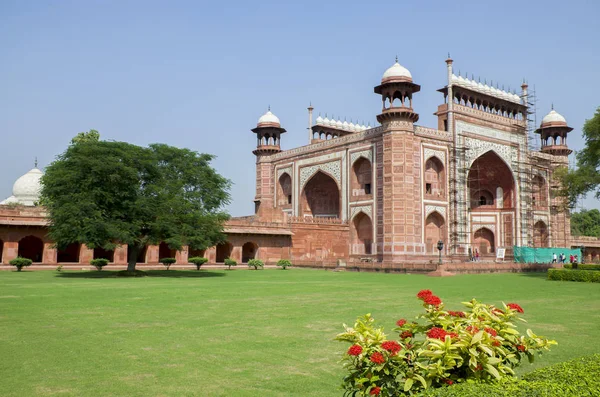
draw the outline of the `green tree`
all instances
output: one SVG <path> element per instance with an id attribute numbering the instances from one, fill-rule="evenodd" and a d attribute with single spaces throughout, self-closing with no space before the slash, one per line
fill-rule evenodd
<path id="1" fill-rule="evenodd" d="M 591 210 L 583 210 L 577 213 L 573 213 L 571 216 L 571 233 L 576 236 L 585 236 L 600 237 L 600 211 L 597 209 L 593 209 Z"/>
<path id="2" fill-rule="evenodd" d="M 594 192 L 595 197 L 600 199 L 600 106 L 591 119 L 586 120 L 583 127 L 583 136 L 585 140 L 585 148 L 576 154 L 577 164 L 577 169 L 573 170 L 561 169 L 556 171 L 556 177 L 560 182 L 561 186 L 557 193 L 565 198 L 570 208 L 574 207 L 579 198 L 589 193 Z"/>
<path id="3" fill-rule="evenodd" d="M 71 141 L 71 144 L 75 144 L 85 142 L 98 142 L 100 139 L 100 135 L 98 131 L 92 129 L 87 132 L 81 132 L 76 135 Z"/>
<path id="4" fill-rule="evenodd" d="M 126 143 L 83 139 L 75 141 L 47 168 L 42 180 L 41 198 L 48 211 L 49 221 L 49 236 L 60 248 L 74 242 L 84 243 L 91 248 L 99 247 L 113 249 L 120 244 L 128 244 L 128 272 L 134 272 L 138 254 L 146 244 L 158 244 L 163 240 L 172 249 L 180 250 L 185 244 L 194 249 L 205 249 L 225 240 L 223 233 L 223 224 L 228 218 L 222 207 L 230 201 L 229 192 L 230 182 L 218 174 L 209 164 L 214 156 L 160 144 L 153 144 L 145 148 Z"/>

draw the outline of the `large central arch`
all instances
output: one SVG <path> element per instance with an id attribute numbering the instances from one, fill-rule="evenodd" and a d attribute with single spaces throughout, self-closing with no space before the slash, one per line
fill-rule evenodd
<path id="1" fill-rule="evenodd" d="M 340 195 L 338 185 L 332 177 L 320 171 L 319 171 L 307 182 L 302 192 L 301 201 L 301 214 L 305 216 L 339 218 L 340 216 Z"/>
<path id="2" fill-rule="evenodd" d="M 511 209 L 515 207 L 515 181 L 511 170 L 501 157 L 492 151 L 488 151 L 475 160 L 469 169 L 467 181 L 469 196 L 472 209 L 491 209 L 496 208 Z"/>

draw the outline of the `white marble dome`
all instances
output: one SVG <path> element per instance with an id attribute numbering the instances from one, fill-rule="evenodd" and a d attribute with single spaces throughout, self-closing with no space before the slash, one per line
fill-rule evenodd
<path id="1" fill-rule="evenodd" d="M 27 172 L 16 180 L 13 186 L 13 195 L 0 203 L 1 204 L 19 204 L 29 206 L 34 206 L 39 199 L 39 197 L 41 186 L 40 180 L 43 174 L 41 170 L 36 167 Z"/>
<path id="2" fill-rule="evenodd" d="M 280 125 L 280 121 L 278 117 L 273 114 L 269 109 L 265 114 L 260 117 L 258 121 L 258 125 L 265 124 L 275 124 Z"/>
<path id="3" fill-rule="evenodd" d="M 409 70 L 401 65 L 396 61 L 394 65 L 393 65 L 384 72 L 382 79 L 382 83 L 389 80 L 400 79 L 408 79 L 412 82 L 412 76 Z"/>
<path id="4" fill-rule="evenodd" d="M 561 115 L 559 113 L 552 109 L 542 120 L 542 124 L 544 124 L 556 122 L 565 123 L 566 125 L 566 119 Z"/>

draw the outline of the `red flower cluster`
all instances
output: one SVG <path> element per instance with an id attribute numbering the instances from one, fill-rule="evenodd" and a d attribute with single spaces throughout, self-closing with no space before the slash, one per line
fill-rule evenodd
<path id="1" fill-rule="evenodd" d="M 501 342 L 498 340 L 494 340 L 492 343 L 493 346 L 501 346 Z"/>
<path id="2" fill-rule="evenodd" d="M 399 328 L 400 327 L 404 326 L 406 324 L 407 320 L 403 319 L 401 319 L 396 322 L 396 324 Z"/>
<path id="3" fill-rule="evenodd" d="M 518 351 L 523 352 L 527 349 L 526 348 L 524 345 L 517 345 L 516 347 Z"/>
<path id="4" fill-rule="evenodd" d="M 483 368 L 481 364 L 479 364 L 475 367 L 475 371 L 481 371 Z"/>
<path id="5" fill-rule="evenodd" d="M 473 334 L 475 334 L 480 331 L 479 330 L 476 326 L 467 326 L 466 329 L 468 331 L 472 333 Z"/>
<path id="6" fill-rule="evenodd" d="M 427 305 L 439 306 L 442 302 L 440 298 L 434 295 L 430 295 L 425 298 L 424 301 Z"/>
<path id="7" fill-rule="evenodd" d="M 486 327 L 485 330 L 487 333 L 495 337 L 496 335 L 497 337 L 497 331 L 495 329 L 488 327 Z"/>
<path id="8" fill-rule="evenodd" d="M 444 379 L 443 382 L 449 385 L 452 385 L 454 382 L 450 379 Z"/>
<path id="9" fill-rule="evenodd" d="M 419 299 L 423 300 L 428 296 L 430 296 L 434 294 L 431 292 L 433 291 L 425 289 L 427 290 L 421 290 L 417 295 L 417 296 Z"/>
<path id="10" fill-rule="evenodd" d="M 447 332 L 443 329 L 436 327 L 432 327 L 427 333 L 428 338 L 443 340 L 445 340 L 445 336 L 449 336 L 452 338 L 457 338 L 458 334 L 453 332 L 449 333 Z"/>
<path id="11" fill-rule="evenodd" d="M 357 356 L 362 353 L 363 348 L 359 345 L 352 345 L 349 349 L 347 353 L 352 356 Z"/>
<path id="12" fill-rule="evenodd" d="M 401 349 L 402 348 L 400 344 L 398 342 L 394 341 L 386 341 L 381 344 L 382 348 L 389 352 L 393 355 L 397 354 Z"/>
<path id="13" fill-rule="evenodd" d="M 385 362 L 385 357 L 379 352 L 375 352 L 371 355 L 370 359 L 373 363 L 380 364 L 386 363 Z"/>
<path id="14" fill-rule="evenodd" d="M 400 336 L 401 339 L 405 339 L 413 337 L 413 333 L 410 331 L 405 331 L 401 333 Z"/>
<path id="15" fill-rule="evenodd" d="M 492 313 L 497 314 L 504 314 L 504 313 L 501 309 L 495 308 L 492 311 Z"/>
<path id="16" fill-rule="evenodd" d="M 524 312 L 520 305 L 519 305 L 515 303 L 511 303 L 507 304 L 507 307 L 518 312 L 519 313 L 524 313 Z"/>
<path id="17" fill-rule="evenodd" d="M 372 389 L 371 390 L 369 394 L 372 395 L 379 395 L 381 391 L 381 388 L 380 387 L 376 387 Z"/>
<path id="18" fill-rule="evenodd" d="M 451 316 L 456 317 L 463 318 L 467 315 L 464 312 L 460 311 L 448 311 L 448 314 Z"/>

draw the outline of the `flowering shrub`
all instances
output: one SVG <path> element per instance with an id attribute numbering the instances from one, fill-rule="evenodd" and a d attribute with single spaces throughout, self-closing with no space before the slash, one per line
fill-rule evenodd
<path id="1" fill-rule="evenodd" d="M 503 309 L 481 303 L 474 299 L 463 303 L 467 311 L 445 311 L 443 301 L 429 290 L 422 290 L 416 296 L 423 302 L 424 312 L 416 318 L 423 320 L 423 324 L 402 319 L 398 320 L 394 331 L 398 333 L 399 340 L 388 339 L 382 328 L 374 326 L 374 319 L 368 314 L 358 319 L 352 328 L 344 325 L 346 331 L 337 336 L 336 340 L 352 343 L 343 358 L 348 374 L 344 379 L 343 386 L 349 396 L 393 396 L 414 394 L 429 388 L 445 387 L 471 379 L 486 382 L 515 376 L 514 370 L 526 356 L 531 363 L 535 352 L 546 350 L 557 342 L 535 335 L 529 328 L 524 336 L 516 330 L 515 321 L 526 321 L 518 316 L 525 311 L 516 303 L 503 304 Z"/>

